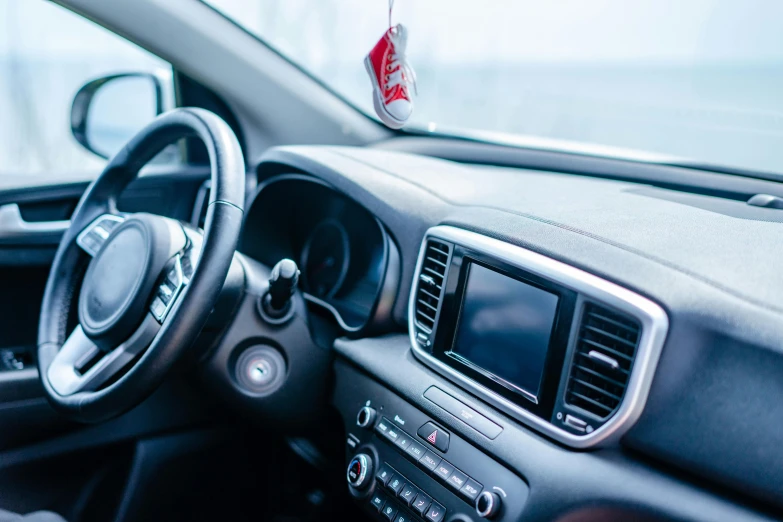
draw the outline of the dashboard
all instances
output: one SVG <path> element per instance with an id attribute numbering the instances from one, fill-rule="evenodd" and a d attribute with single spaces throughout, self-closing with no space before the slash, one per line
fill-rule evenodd
<path id="1" fill-rule="evenodd" d="M 270 149 L 258 164 L 259 185 L 246 214 L 240 249 L 246 272 L 260 274 L 248 282 L 249 294 L 262 296 L 270 268 L 282 258 L 294 259 L 301 270 L 302 297 L 295 310 L 307 325 L 264 325 L 252 304 L 244 305 L 205 368 L 213 385 L 229 400 L 256 416 L 291 426 L 318 419 L 325 408 L 338 412 L 343 433 L 347 489 L 365 512 L 376 520 L 451 522 L 475 520 L 773 520 L 783 510 L 783 401 L 776 400 L 783 392 L 781 280 L 778 269 L 783 237 L 777 210 L 749 207 L 742 199 L 562 173 L 460 164 L 411 154 L 369 149 L 301 146 Z M 253 391 L 240 383 L 243 356 L 261 342 L 280 352 L 280 371 L 286 376 L 275 390 Z M 317 335 L 323 323 L 314 317 L 325 317 L 330 335 Z"/>

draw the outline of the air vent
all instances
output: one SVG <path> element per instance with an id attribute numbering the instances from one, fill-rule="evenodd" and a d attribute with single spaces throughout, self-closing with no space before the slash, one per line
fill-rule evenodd
<path id="1" fill-rule="evenodd" d="M 428 240 L 421 269 L 419 273 L 416 300 L 414 308 L 418 344 L 428 347 L 431 343 L 431 337 L 435 327 L 435 323 L 442 295 L 450 253 L 450 245 L 439 241 Z"/>
<path id="2" fill-rule="evenodd" d="M 584 309 L 566 396 L 566 403 L 578 407 L 591 413 L 602 419 L 606 419 L 614 413 L 622 400 L 633 364 L 641 332 L 639 322 L 632 317 L 592 304 L 587 304 Z"/>

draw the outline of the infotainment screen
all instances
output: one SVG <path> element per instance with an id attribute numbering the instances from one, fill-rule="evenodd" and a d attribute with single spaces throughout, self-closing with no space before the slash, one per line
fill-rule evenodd
<path id="1" fill-rule="evenodd" d="M 558 295 L 517 280 L 475 263 L 470 263 L 463 301 L 459 316 L 455 338 L 449 355 L 476 368 L 500 384 L 536 402 L 538 397 L 559 300 Z"/>

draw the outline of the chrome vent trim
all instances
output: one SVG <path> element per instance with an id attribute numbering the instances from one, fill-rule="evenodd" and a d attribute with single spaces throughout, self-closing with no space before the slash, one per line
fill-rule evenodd
<path id="1" fill-rule="evenodd" d="M 421 246 L 408 306 L 409 324 L 409 335 L 413 353 L 423 363 L 515 419 L 565 445 L 579 449 L 614 444 L 637 421 L 644 407 L 667 333 L 669 324 L 667 315 L 659 305 L 636 293 L 596 276 L 527 249 L 479 234 L 450 226 L 436 226 L 427 231 Z M 585 299 L 628 314 L 639 321 L 641 332 L 634 362 L 621 403 L 614 414 L 601 426 L 590 433 L 574 434 L 532 414 L 439 361 L 416 341 L 418 331 L 413 320 L 420 273 L 427 244 L 430 239 L 466 247 L 555 282 L 580 293 Z"/>

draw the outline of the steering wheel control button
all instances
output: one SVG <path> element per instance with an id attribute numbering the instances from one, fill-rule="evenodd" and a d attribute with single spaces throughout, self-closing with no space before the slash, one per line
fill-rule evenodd
<path id="1" fill-rule="evenodd" d="M 463 488 L 466 483 L 468 479 L 467 475 L 462 472 L 458 470 L 454 470 L 450 477 L 448 478 L 446 482 L 448 486 L 457 491 L 459 491 Z"/>
<path id="2" fill-rule="evenodd" d="M 402 488 L 404 484 L 404 478 L 399 475 L 394 475 L 387 484 L 387 488 L 393 492 L 394 492 L 395 496 L 399 493 Z"/>
<path id="3" fill-rule="evenodd" d="M 157 296 L 153 301 L 150 307 L 150 312 L 154 315 L 156 319 L 161 319 L 165 313 L 166 308 L 166 304 Z"/>
<path id="4" fill-rule="evenodd" d="M 492 518 L 499 512 L 501 505 L 500 497 L 494 493 L 489 491 L 485 491 L 478 496 L 475 506 L 477 514 L 483 518 Z"/>
<path id="5" fill-rule="evenodd" d="M 372 462 L 370 457 L 365 454 L 358 454 L 350 461 L 347 471 L 347 479 L 349 484 L 355 488 L 360 489 L 364 488 L 371 482 L 372 472 Z"/>
<path id="6" fill-rule="evenodd" d="M 430 451 L 426 451 L 419 461 L 420 465 L 431 472 L 435 470 L 441 462 L 442 459 Z"/>
<path id="7" fill-rule="evenodd" d="M 86 252 L 91 256 L 95 256 L 109 237 L 114 228 L 124 221 L 124 217 L 107 214 L 97 218 L 77 236 L 77 244 Z"/>
<path id="8" fill-rule="evenodd" d="M 417 430 L 417 435 L 427 443 L 438 449 L 440 451 L 444 453 L 448 450 L 450 437 L 449 433 L 440 428 L 431 422 L 427 422 Z"/>
<path id="9" fill-rule="evenodd" d="M 406 484 L 401 490 L 398 495 L 400 500 L 404 502 L 408 506 L 412 503 L 416 496 L 418 492 L 411 484 Z"/>
<path id="10" fill-rule="evenodd" d="M 385 494 L 381 492 L 375 492 L 371 498 L 370 503 L 376 511 L 380 511 L 386 503 L 387 498 Z"/>
<path id="11" fill-rule="evenodd" d="M 271 346 L 263 345 L 249 348 L 242 353 L 237 360 L 235 372 L 235 379 L 243 390 L 258 395 L 269 395 L 278 389 L 285 380 L 286 368 L 286 363 L 279 351 Z"/>
<path id="12" fill-rule="evenodd" d="M 430 506 L 433 500 L 424 493 L 418 493 L 415 499 L 412 503 L 411 506 L 415 512 L 422 516 L 423 516 Z"/>
<path id="13" fill-rule="evenodd" d="M 443 459 L 440 464 L 434 469 L 434 474 L 442 480 L 446 481 L 451 476 L 455 469 L 455 467 Z"/>
<path id="14" fill-rule="evenodd" d="M 393 521 L 397 513 L 397 509 L 392 504 L 387 502 L 385 506 L 381 509 L 381 514 L 383 518 L 389 521 Z"/>
<path id="15" fill-rule="evenodd" d="M 364 428 L 370 428 L 373 424 L 377 415 L 376 411 L 368 406 L 365 406 L 360 409 L 357 415 L 357 419 L 356 421 L 358 426 Z"/>
<path id="16" fill-rule="evenodd" d="M 425 518 L 430 522 L 441 522 L 445 517 L 446 511 L 444 507 L 438 504 L 433 502 L 425 512 Z"/>
<path id="17" fill-rule="evenodd" d="M 412 440 L 411 443 L 406 450 L 406 453 L 414 458 L 417 462 L 425 455 L 426 449 L 420 444 Z"/>
<path id="18" fill-rule="evenodd" d="M 384 463 L 378 471 L 376 475 L 376 479 L 385 487 L 392 475 L 392 469 L 388 465 Z"/>
<path id="19" fill-rule="evenodd" d="M 483 487 L 480 483 L 470 478 L 469 477 L 465 484 L 459 492 L 461 495 L 471 502 L 475 502 Z"/>

